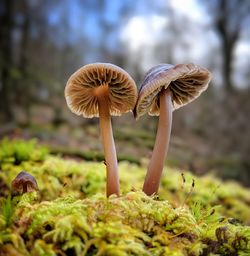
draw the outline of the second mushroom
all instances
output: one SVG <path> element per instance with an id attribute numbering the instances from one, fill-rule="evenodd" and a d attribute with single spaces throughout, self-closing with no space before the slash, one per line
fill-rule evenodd
<path id="1" fill-rule="evenodd" d="M 175 66 L 170 64 L 159 64 L 149 70 L 146 74 L 139 90 L 137 102 L 134 111 L 135 118 L 138 118 L 146 113 L 159 116 L 159 119 L 155 143 L 151 159 L 149 163 L 148 168 L 143 187 L 143 191 L 149 196 L 158 192 L 160 181 L 169 144 L 172 124 L 172 111 L 190 102 L 199 96 L 206 89 L 211 78 L 210 72 L 206 69 L 194 64 L 179 64 Z"/>
<path id="2" fill-rule="evenodd" d="M 107 183 L 106 190 L 107 196 L 114 194 L 119 195 L 119 180 L 117 158 L 111 123 L 111 115 L 115 115 L 118 116 L 133 109 L 135 105 L 137 97 L 137 89 L 134 81 L 127 72 L 115 65 L 107 63 L 95 63 L 83 66 L 70 77 L 65 88 L 65 94 L 67 103 L 72 112 L 78 115 L 82 115 L 88 118 L 99 117 L 100 123 L 100 128 L 104 151 L 107 174 Z"/>

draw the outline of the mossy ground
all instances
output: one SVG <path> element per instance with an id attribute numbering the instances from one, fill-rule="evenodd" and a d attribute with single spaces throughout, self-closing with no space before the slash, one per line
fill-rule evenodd
<path id="1" fill-rule="evenodd" d="M 133 164 L 126 162 L 119 162 L 122 196 L 118 198 L 112 195 L 109 199 L 105 199 L 105 165 L 101 162 L 90 162 L 69 160 L 50 154 L 46 148 L 37 145 L 35 141 L 15 141 L 3 140 L 0 146 L 0 211 L 0 255 L 118 255 L 250 255 L 250 191 L 233 182 L 222 182 L 211 175 L 198 178 L 187 172 L 182 172 L 166 167 L 159 192 L 159 197 L 149 197 L 140 191 L 145 174 L 146 166 Z M 11 198 L 10 183 L 22 169 L 28 172 L 36 178 L 40 191 L 25 194 Z"/>

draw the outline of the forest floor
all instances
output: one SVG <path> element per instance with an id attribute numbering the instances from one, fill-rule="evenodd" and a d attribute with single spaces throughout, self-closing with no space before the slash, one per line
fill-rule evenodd
<path id="1" fill-rule="evenodd" d="M 105 164 L 99 159 L 90 161 L 66 156 L 40 144 L 35 141 L 15 140 L 3 139 L 0 145 L 0 184 L 1 188 L 0 201 L 0 255 L 94 255 L 223 255 L 250 255 L 250 191 L 235 182 L 225 182 L 210 174 L 202 177 L 198 177 L 185 170 L 181 172 L 177 169 L 169 166 L 165 167 L 158 196 L 147 197 L 141 190 L 147 164 L 144 160 L 139 163 L 123 160 L 119 164 L 121 187 L 121 196 L 105 198 Z M 11 183 L 20 171 L 26 171 L 35 177 L 40 190 L 18 195 L 13 193 Z"/>
<path id="2" fill-rule="evenodd" d="M 22 125 L 11 124 L 0 127 L 0 139 L 7 138 L 31 139 L 36 138 L 42 145 L 47 145 L 54 154 L 60 153 L 63 157 L 68 158 L 91 160 L 103 160 L 103 151 L 98 124 L 98 119 L 79 123 L 79 119 L 74 119 L 69 122 L 63 122 L 56 124 L 49 120 L 44 120 L 44 115 L 41 121 L 33 119 L 34 123 Z M 208 156 L 212 150 L 205 141 L 198 136 L 189 132 L 182 131 L 180 138 L 173 130 L 171 137 L 168 155 L 166 161 L 167 165 L 181 169 L 179 170 L 187 169 L 197 175 L 202 175 L 212 171 L 222 178 L 238 180 L 245 185 L 250 185 L 247 183 L 248 177 L 248 171 L 242 168 L 243 163 L 239 162 L 239 159 L 228 156 L 220 156 L 216 154 L 216 157 Z M 140 164 L 147 162 L 151 155 L 153 148 L 155 139 L 157 124 L 157 120 L 152 117 L 150 121 L 146 119 L 139 124 L 136 123 L 130 115 L 125 117 L 113 119 L 113 132 L 119 161 L 126 160 L 132 163 Z"/>

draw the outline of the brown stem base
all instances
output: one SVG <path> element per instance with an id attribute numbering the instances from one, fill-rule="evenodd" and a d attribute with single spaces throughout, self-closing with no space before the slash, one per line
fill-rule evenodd
<path id="1" fill-rule="evenodd" d="M 143 191 L 148 195 L 152 195 L 158 192 L 161 177 L 164 165 L 165 159 L 168 149 L 170 138 L 172 123 L 172 102 L 171 93 L 169 89 L 163 89 L 160 94 L 160 113 L 157 132 L 155 143 L 151 159 L 148 168 L 143 187 Z"/>
<path id="2" fill-rule="evenodd" d="M 111 196 L 109 195 L 116 194 L 118 197 L 120 193 L 119 182 L 118 167 L 117 158 L 115 144 L 114 142 L 112 129 L 110 113 L 109 112 L 109 108 L 108 99 L 105 97 L 100 97 L 98 100 L 99 108 L 100 124 L 100 128 L 104 151 L 107 177 L 106 191 L 107 197 Z"/>

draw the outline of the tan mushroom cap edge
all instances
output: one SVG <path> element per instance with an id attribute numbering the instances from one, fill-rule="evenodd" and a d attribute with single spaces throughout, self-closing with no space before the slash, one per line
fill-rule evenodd
<path id="1" fill-rule="evenodd" d="M 99 117 L 98 102 L 96 95 L 96 89 L 102 86 L 106 86 L 108 93 L 108 100 L 107 104 L 110 104 L 110 115 L 118 116 L 126 112 L 133 110 L 137 97 L 137 90 L 135 82 L 128 73 L 121 68 L 113 64 L 107 63 L 92 63 L 84 66 L 77 70 L 69 79 L 65 88 L 65 94 L 67 105 L 73 113 L 89 118 L 95 117 Z"/>
<path id="2" fill-rule="evenodd" d="M 146 74 L 139 90 L 139 94 L 134 112 L 135 117 L 138 118 L 146 113 L 150 115 L 159 115 L 160 110 L 159 103 L 159 94 L 163 87 L 166 88 L 170 88 L 172 94 L 173 110 L 177 109 L 187 104 L 192 101 L 200 95 L 203 91 L 207 89 L 208 84 L 211 79 L 211 73 L 206 69 L 197 65 L 191 63 L 189 64 L 179 64 L 175 66 L 170 64 L 160 64 L 150 69 Z"/>

